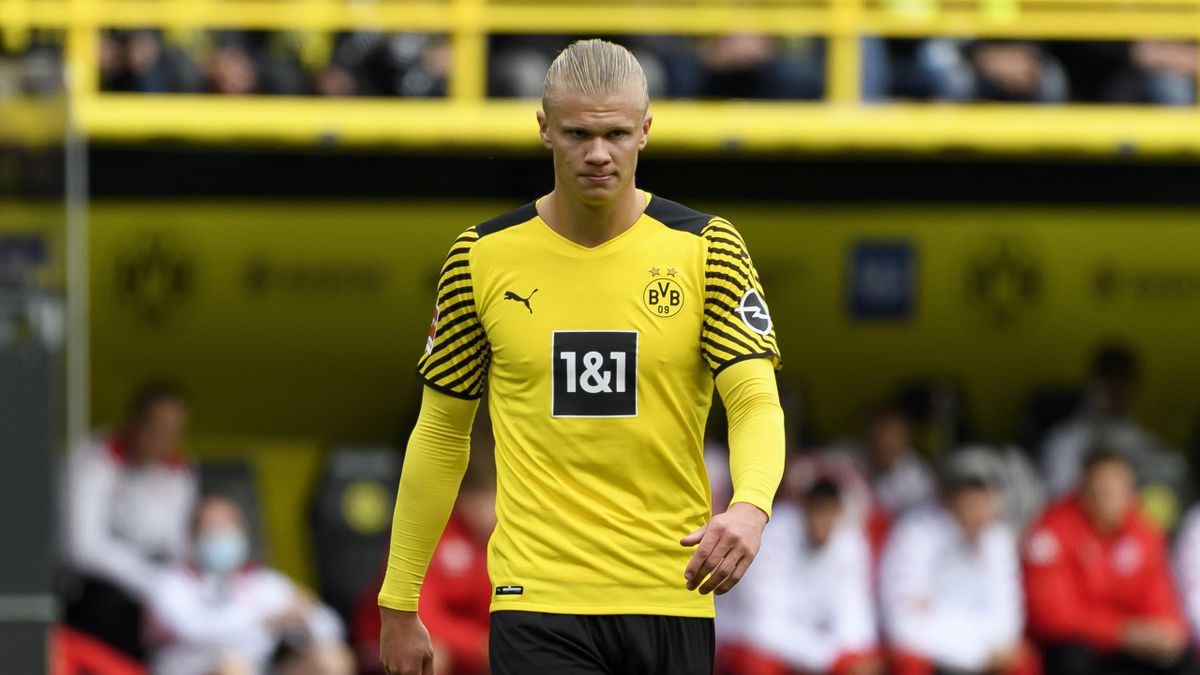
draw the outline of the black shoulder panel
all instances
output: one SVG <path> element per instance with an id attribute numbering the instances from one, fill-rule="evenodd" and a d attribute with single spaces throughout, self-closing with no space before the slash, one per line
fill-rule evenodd
<path id="1" fill-rule="evenodd" d="M 536 202 L 531 202 L 525 205 L 477 225 L 475 229 L 479 237 L 485 236 L 530 220 L 537 215 Z"/>
<path id="2" fill-rule="evenodd" d="M 654 195 L 645 209 L 646 214 L 664 224 L 669 228 L 688 232 L 699 236 L 704 227 L 714 216 L 700 212 L 673 201 Z"/>

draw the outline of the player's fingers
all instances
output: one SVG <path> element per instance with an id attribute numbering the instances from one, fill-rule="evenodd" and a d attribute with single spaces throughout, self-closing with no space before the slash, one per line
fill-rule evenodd
<path id="1" fill-rule="evenodd" d="M 434 675 L 435 671 L 434 666 L 434 657 L 432 653 L 428 653 L 424 659 L 422 664 L 421 675 Z"/>
<path id="2" fill-rule="evenodd" d="M 733 572 L 740 561 L 740 557 L 733 553 L 731 553 L 722 559 L 699 588 L 700 594 L 706 595 L 714 591 Z"/>
<path id="3" fill-rule="evenodd" d="M 690 575 L 685 570 L 685 577 L 688 581 L 687 588 L 692 591 L 702 583 L 723 560 L 732 547 L 732 543 L 729 539 L 710 529 L 699 545 L 688 568 Z M 698 559 L 699 564 L 692 568 Z"/>
<path id="4" fill-rule="evenodd" d="M 705 525 L 680 539 L 680 545 L 687 547 L 697 545 L 702 539 L 708 528 L 707 523 Z"/>
<path id="5" fill-rule="evenodd" d="M 705 540 L 709 527 L 708 523 L 706 525 L 680 540 L 682 545 L 689 546 L 696 545 L 697 547 L 684 570 L 685 580 L 690 582 L 697 574 L 701 565 L 711 553 L 711 548 L 706 546 Z M 694 588 L 689 584 L 689 590 Z"/>
<path id="6" fill-rule="evenodd" d="M 750 562 L 746 558 L 742 558 L 733 571 L 715 590 L 715 594 L 721 595 L 732 589 L 741 579 L 750 566 Z"/>

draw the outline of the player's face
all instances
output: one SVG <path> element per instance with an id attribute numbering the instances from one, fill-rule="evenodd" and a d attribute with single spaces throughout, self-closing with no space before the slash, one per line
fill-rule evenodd
<path id="1" fill-rule="evenodd" d="M 639 88 L 631 86 L 624 91 L 601 97 L 565 92 L 555 96 L 549 110 L 537 112 L 542 142 L 553 154 L 557 188 L 590 205 L 601 205 L 610 202 L 632 187 L 639 153 L 646 145 L 652 117 L 644 108 L 645 104 Z"/>

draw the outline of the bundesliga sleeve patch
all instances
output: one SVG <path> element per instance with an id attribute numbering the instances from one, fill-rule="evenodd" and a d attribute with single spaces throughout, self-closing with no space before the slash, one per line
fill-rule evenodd
<path id="1" fill-rule="evenodd" d="M 555 331 L 553 335 L 552 362 L 552 417 L 636 417 L 638 412 L 637 394 L 638 333 L 634 331 Z"/>
<path id="2" fill-rule="evenodd" d="M 436 304 L 429 329 L 427 339 L 425 351 L 427 355 L 432 352 L 436 335 L 440 311 Z"/>

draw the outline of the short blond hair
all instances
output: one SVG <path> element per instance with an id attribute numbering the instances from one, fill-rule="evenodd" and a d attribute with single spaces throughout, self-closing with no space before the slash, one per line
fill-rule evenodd
<path id="1" fill-rule="evenodd" d="M 649 97 L 647 81 L 641 65 L 628 49 L 620 45 L 600 39 L 588 39 L 574 42 L 562 51 L 551 64 L 546 75 L 542 103 L 543 111 L 547 111 L 552 96 L 562 92 L 569 92 L 594 97 L 600 97 L 620 92 L 631 86 L 637 87 L 641 92 L 643 112 L 648 106 Z"/>

